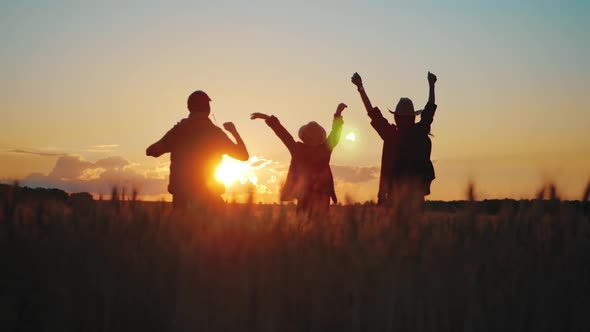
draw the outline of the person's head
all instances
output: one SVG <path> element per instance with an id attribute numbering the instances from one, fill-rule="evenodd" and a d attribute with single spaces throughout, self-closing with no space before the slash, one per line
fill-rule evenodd
<path id="1" fill-rule="evenodd" d="M 415 122 L 416 115 L 417 115 L 421 112 L 415 112 L 414 109 L 413 102 L 408 98 L 400 98 L 398 103 L 394 112 L 390 112 L 395 115 L 394 117 L 396 124 L 399 128 L 406 128 L 412 126 Z"/>
<path id="2" fill-rule="evenodd" d="M 303 126 L 299 129 L 298 135 L 302 142 L 307 145 L 316 146 L 321 144 L 326 141 L 326 132 L 323 127 L 316 122 L 312 121 L 307 124 Z"/>
<path id="3" fill-rule="evenodd" d="M 195 115 L 199 115 L 208 116 L 210 112 L 210 103 L 211 99 L 209 97 L 205 92 L 201 90 L 197 90 L 190 95 L 187 101 L 187 107 L 190 113 Z"/>

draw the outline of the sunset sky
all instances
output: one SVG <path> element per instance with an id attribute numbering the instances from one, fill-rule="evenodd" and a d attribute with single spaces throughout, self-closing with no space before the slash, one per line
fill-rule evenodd
<path id="1" fill-rule="evenodd" d="M 328 129 L 337 104 L 343 102 L 349 106 L 344 113 L 344 135 L 354 132 L 356 141 L 343 139 L 331 157 L 338 195 L 361 201 L 376 198 L 382 142 L 370 125 L 358 93 L 349 80 L 354 71 L 361 73 L 368 96 L 383 111 L 394 108 L 400 97 L 409 97 L 421 109 L 428 98 L 427 70 L 437 74 L 437 112 L 433 126 L 433 159 L 436 176 L 429 199 L 463 199 L 468 181 L 475 181 L 478 198 L 532 198 L 545 182 L 554 181 L 565 198 L 579 199 L 590 176 L 590 109 L 586 97 L 590 83 L 590 3 L 586 1 L 492 1 L 415 2 L 400 4 L 390 1 L 165 1 L 106 1 L 83 5 L 76 1 L 5 1 L 0 6 L 0 182 L 19 180 L 25 185 L 55 187 L 71 191 L 86 191 L 107 195 L 113 185 L 138 188 L 144 198 L 153 199 L 166 194 L 169 154 L 156 159 L 145 156 L 145 149 L 187 114 L 186 99 L 193 90 L 204 89 L 213 100 L 211 107 L 217 125 L 233 120 L 254 159 L 243 176 L 256 182 L 259 201 L 274 202 L 290 158 L 287 150 L 262 121 L 249 120 L 250 112 L 274 113 L 294 136 L 300 126 L 314 119 Z M 228 190 L 235 193 L 245 188 L 238 180 Z"/>

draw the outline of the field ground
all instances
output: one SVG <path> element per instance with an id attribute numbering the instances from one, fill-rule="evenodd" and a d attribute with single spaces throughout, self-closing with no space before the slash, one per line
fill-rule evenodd
<path id="1" fill-rule="evenodd" d="M 1 331 L 589 331 L 590 327 L 590 227 L 589 202 L 561 202 L 557 200 L 427 203 L 425 213 L 414 213 L 402 208 L 385 209 L 366 204 L 333 207 L 329 218 L 314 220 L 296 217 L 293 206 L 230 204 L 219 213 L 195 210 L 185 214 L 171 213 L 169 204 L 126 201 L 70 202 L 2 195 L 0 215 L 0 323 Z"/>

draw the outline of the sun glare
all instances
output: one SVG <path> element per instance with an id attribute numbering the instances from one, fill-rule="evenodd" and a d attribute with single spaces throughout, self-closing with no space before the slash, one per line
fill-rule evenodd
<path id="1" fill-rule="evenodd" d="M 246 162 L 242 162 L 226 156 L 224 156 L 221 165 L 217 169 L 215 173 L 215 177 L 220 181 L 224 183 L 227 187 L 237 183 L 245 184 L 249 182 L 255 185 L 257 184 L 258 180 L 257 176 L 253 173 L 255 168 L 251 166 L 251 161 Z"/>
<path id="2" fill-rule="evenodd" d="M 356 135 L 352 132 L 351 132 L 346 135 L 345 139 L 350 141 L 353 142 L 356 140 Z"/>

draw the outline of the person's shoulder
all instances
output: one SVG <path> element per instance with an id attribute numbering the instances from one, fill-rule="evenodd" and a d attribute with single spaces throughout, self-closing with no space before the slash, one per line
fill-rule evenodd
<path id="1" fill-rule="evenodd" d="M 173 129 L 178 129 L 186 126 L 188 122 L 189 119 L 187 118 L 183 118 L 175 124 L 172 128 Z"/>
<path id="2" fill-rule="evenodd" d="M 186 118 L 179 120 L 174 126 L 173 124 L 172 128 L 167 132 L 167 136 L 173 136 L 178 135 L 178 133 L 182 131 L 185 126 L 186 128 Z"/>
<path id="3" fill-rule="evenodd" d="M 226 142 L 231 142 L 231 140 L 226 132 L 221 128 L 212 123 L 207 127 L 208 136 L 207 134 L 207 136 L 214 140 Z"/>
<path id="4" fill-rule="evenodd" d="M 211 123 L 209 127 L 209 130 L 217 135 L 226 136 L 227 138 L 227 135 L 225 131 L 220 127 L 212 123 Z"/>
<path id="5" fill-rule="evenodd" d="M 307 146 L 307 145 L 300 141 L 296 141 L 295 144 L 295 149 L 299 151 L 305 150 Z"/>
<path id="6" fill-rule="evenodd" d="M 430 133 L 430 129 L 431 127 L 429 123 L 422 121 L 418 122 L 414 125 L 414 131 L 416 135 L 422 136 L 426 135 L 426 136 Z"/>
<path id="7" fill-rule="evenodd" d="M 210 119 L 206 118 L 203 119 L 199 118 L 194 118 L 188 117 L 190 118 L 183 119 L 179 124 L 180 126 L 189 127 L 193 130 L 203 131 L 208 132 L 222 132 L 222 129 L 215 125 Z"/>

